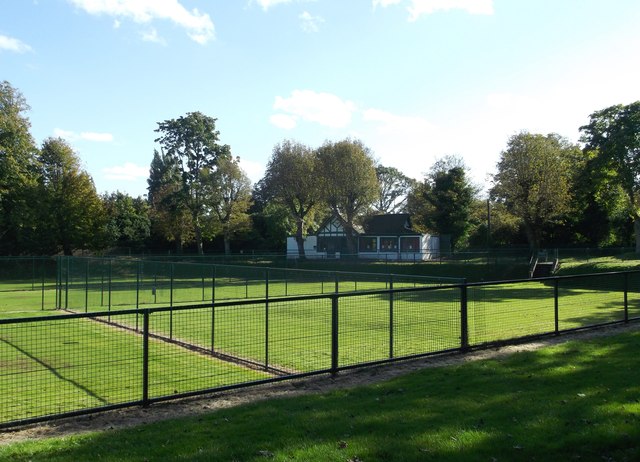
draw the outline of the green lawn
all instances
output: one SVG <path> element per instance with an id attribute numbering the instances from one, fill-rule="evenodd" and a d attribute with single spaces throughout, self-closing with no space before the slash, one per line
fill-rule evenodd
<path id="1" fill-rule="evenodd" d="M 464 363 L 460 365 L 426 369 L 375 385 L 300 397 L 275 399 L 175 420 L 170 420 L 129 428 L 64 437 L 29 441 L 0 446 L 0 459 L 18 461 L 66 461 L 89 460 L 120 461 L 264 461 L 403 461 L 584 461 L 591 462 L 640 460 L 640 333 L 634 332 L 596 339 L 576 341 L 535 351 L 518 353 L 506 358 Z"/>
<path id="2" fill-rule="evenodd" d="M 150 333 L 200 348 L 200 353 L 158 340 L 152 340 L 150 360 L 150 395 L 154 397 L 237 384 L 270 376 L 238 364 L 247 362 L 291 373 L 325 370 L 331 367 L 332 349 L 332 310 L 330 297 L 302 301 L 271 300 L 267 307 L 266 303 L 151 312 Z M 141 335 L 87 319 L 61 320 L 0 325 L 0 415 L 0 422 L 141 399 L 142 362 Z M 397 292 L 391 301 L 389 292 L 340 294 L 338 306 L 338 367 L 457 348 L 461 345 L 461 288 L 441 287 L 434 290 Z M 516 283 L 489 285 L 471 285 L 467 288 L 469 344 L 474 345 L 551 332 L 555 329 L 553 282 L 524 281 Z M 603 275 L 596 278 L 562 280 L 558 286 L 558 326 L 561 330 L 623 320 L 623 279 L 615 275 Z M 7 318 L 52 313 L 40 308 L 42 291 L 0 292 L 0 317 Z M 640 317 L 640 278 L 635 274 L 628 282 L 629 317 Z M 110 322 L 140 330 L 143 315 L 121 315 L 122 305 L 113 307 Z M 318 283 L 287 283 L 286 290 L 298 293 L 310 292 Z M 139 298 L 135 290 L 122 288 L 116 294 L 123 299 Z M 382 281 L 358 281 L 358 288 L 378 287 Z M 215 355 L 234 358 L 231 362 L 217 359 Z M 93 306 L 89 311 L 105 310 L 107 307 Z"/>

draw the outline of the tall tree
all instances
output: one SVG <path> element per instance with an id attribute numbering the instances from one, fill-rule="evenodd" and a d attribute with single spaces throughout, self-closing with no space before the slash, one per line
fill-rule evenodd
<path id="1" fill-rule="evenodd" d="M 494 199 L 504 204 L 507 210 L 521 220 L 531 250 L 539 248 L 545 227 L 557 223 L 563 219 L 564 214 L 568 212 L 571 198 L 570 189 L 570 167 L 573 159 L 581 157 L 579 148 L 556 134 L 543 135 L 522 132 L 511 137 L 508 141 L 506 150 L 501 153 L 497 172 L 493 177 L 494 185 L 490 193 Z"/>
<path id="2" fill-rule="evenodd" d="M 151 230 L 154 236 L 159 235 L 171 242 L 175 243 L 176 253 L 181 254 L 183 249 L 183 245 L 191 240 L 193 235 L 193 228 L 191 224 L 191 214 L 183 205 L 185 192 L 182 181 L 182 177 L 175 157 L 166 155 L 162 152 L 155 150 L 150 169 L 150 175 L 147 181 L 148 185 L 148 200 L 150 208 Z"/>
<path id="3" fill-rule="evenodd" d="M 406 208 L 407 204 L 407 198 L 412 189 L 416 186 L 416 181 L 406 176 L 396 168 L 376 165 L 376 175 L 378 180 L 379 190 L 379 195 L 377 199 L 373 204 L 373 207 L 376 212 L 382 214 L 390 214 L 403 212 Z"/>
<path id="4" fill-rule="evenodd" d="M 585 150 L 597 150 L 598 155 L 604 165 L 610 166 L 615 173 L 615 180 L 625 193 L 628 203 L 628 210 L 634 225 L 636 252 L 640 254 L 640 100 L 627 105 L 615 105 L 592 113 L 588 124 L 580 128 L 582 134 L 581 141 L 585 143 Z"/>
<path id="5" fill-rule="evenodd" d="M 35 185 L 37 173 L 37 148 L 30 133 L 30 123 L 24 113 L 30 109 L 23 95 L 6 81 L 2 81 L 0 85 L 0 243 L 0 251 L 4 253 L 14 253 L 24 250 L 25 232 L 33 226 L 33 214 L 34 210 L 29 201 L 30 193 Z"/>
<path id="6" fill-rule="evenodd" d="M 219 159 L 231 157 L 229 145 L 219 145 L 219 133 L 216 129 L 215 124 L 217 119 L 209 117 L 199 112 L 192 112 L 184 116 L 158 123 L 158 127 L 155 131 L 161 135 L 154 141 L 159 143 L 166 154 L 173 157 L 181 175 L 181 185 L 184 193 L 181 197 L 182 204 L 190 213 L 198 253 L 203 254 L 202 236 L 203 220 L 208 200 L 206 196 L 207 187 L 205 179 L 208 174 L 216 169 Z"/>
<path id="7" fill-rule="evenodd" d="M 465 239 L 471 226 L 472 207 L 477 190 L 471 183 L 466 173 L 466 168 L 461 158 L 454 156 L 449 156 L 436 162 L 422 184 L 417 187 L 411 201 L 411 210 L 414 216 L 414 222 L 428 230 L 443 235 L 449 235 L 451 240 L 451 247 L 454 251 L 459 243 Z"/>
<path id="8" fill-rule="evenodd" d="M 39 229 L 43 250 L 54 252 L 61 250 L 67 255 L 72 255 L 74 249 L 98 249 L 105 245 L 106 216 L 102 201 L 97 193 L 91 176 L 81 168 L 79 158 L 65 141 L 59 138 L 49 138 L 43 142 L 39 158 L 41 168 L 38 182 L 39 198 Z"/>
<path id="9" fill-rule="evenodd" d="M 104 195 L 103 200 L 108 218 L 107 227 L 111 242 L 115 245 L 122 247 L 126 247 L 138 251 L 144 248 L 145 242 L 150 235 L 150 225 L 149 206 L 146 200 L 140 197 L 134 198 L 124 193 L 118 191 L 114 193 Z"/>
<path id="10" fill-rule="evenodd" d="M 248 211 L 251 205 L 251 183 L 247 175 L 239 166 L 238 159 L 226 158 L 221 158 L 218 163 L 218 168 L 209 177 L 211 191 L 209 195 L 214 234 L 218 230 L 223 235 L 225 254 L 231 254 L 230 241 L 236 234 L 249 229 L 251 221 Z"/>
<path id="11" fill-rule="evenodd" d="M 359 140 L 346 139 L 338 142 L 325 142 L 317 151 L 320 164 L 320 174 L 322 190 L 324 200 L 334 214 L 341 223 L 346 233 L 348 250 L 351 255 L 356 252 L 356 233 L 357 220 L 368 211 L 379 194 L 378 182 L 375 169 L 375 164 L 368 148 Z"/>
<path id="12" fill-rule="evenodd" d="M 271 157 L 267 165 L 265 175 L 261 183 L 262 193 L 268 198 L 286 207 L 296 224 L 295 237 L 300 258 L 305 258 L 304 241 L 310 220 L 312 219 L 320 200 L 321 192 L 317 157 L 311 148 L 295 141 L 285 140 L 273 148 Z"/>

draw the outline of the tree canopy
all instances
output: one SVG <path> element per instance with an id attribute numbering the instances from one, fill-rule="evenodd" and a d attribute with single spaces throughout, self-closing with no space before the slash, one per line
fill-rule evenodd
<path id="1" fill-rule="evenodd" d="M 490 192 L 492 197 L 499 202 L 503 203 L 508 211 L 520 219 L 525 231 L 530 248 L 535 249 L 539 248 L 543 231 L 549 224 L 562 220 L 564 214 L 568 212 L 571 199 L 570 182 L 570 169 L 572 158 L 580 157 L 580 150 L 565 139 L 556 134 L 543 135 L 521 132 L 511 137 L 508 141 L 506 150 L 501 153 L 497 172 L 493 177 L 494 185 Z"/>
<path id="2" fill-rule="evenodd" d="M 591 113 L 588 125 L 580 127 L 582 134 L 581 140 L 585 143 L 585 150 L 595 151 L 598 158 L 603 166 L 610 166 L 614 175 L 610 180 L 621 187 L 627 197 L 629 214 L 634 222 L 636 251 L 640 253 L 640 100 L 628 105 L 616 105 Z"/>
<path id="3" fill-rule="evenodd" d="M 321 199 L 321 183 L 318 159 L 317 155 L 310 147 L 291 140 L 285 140 L 273 147 L 272 154 L 268 162 L 262 184 L 262 190 L 267 198 L 285 206 L 296 225 L 295 235 L 299 256 L 305 258 L 304 241 L 310 222 L 319 206 Z"/>
<path id="4" fill-rule="evenodd" d="M 158 123 L 158 127 L 155 131 L 161 135 L 154 141 L 159 143 L 165 155 L 169 157 L 180 175 L 180 189 L 171 192 L 172 200 L 176 202 L 176 206 L 188 210 L 191 216 L 191 223 L 198 253 L 203 254 L 203 218 L 205 214 L 208 201 L 206 179 L 209 174 L 214 172 L 221 158 L 231 158 L 230 146 L 219 144 L 219 134 L 215 126 L 216 120 L 199 112 L 192 112 L 175 119 L 170 119 Z"/>
<path id="5" fill-rule="evenodd" d="M 338 142 L 325 142 L 318 150 L 323 198 L 333 214 L 340 220 L 346 234 L 349 253 L 356 253 L 356 231 L 357 219 L 366 213 L 374 201 L 378 198 L 379 190 L 374 161 L 371 156 L 368 148 L 359 140 L 346 139 Z"/>

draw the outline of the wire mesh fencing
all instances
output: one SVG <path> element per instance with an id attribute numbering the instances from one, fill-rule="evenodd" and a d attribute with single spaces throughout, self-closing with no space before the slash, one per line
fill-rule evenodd
<path id="1" fill-rule="evenodd" d="M 0 428 L 58 417 L 134 405 L 145 405 L 158 401 L 313 374 L 334 373 L 347 368 L 481 346 L 596 326 L 640 319 L 640 271 L 595 275 L 487 283 L 403 286 L 391 280 L 383 289 L 305 295 L 271 296 L 187 305 L 92 311 L 34 318 L 0 319 Z M 171 285 L 171 266 L 155 267 L 151 273 L 138 262 L 116 268 L 105 263 L 90 262 L 84 269 L 91 285 L 103 285 L 102 276 L 111 274 L 110 284 L 117 284 L 135 275 L 134 285 L 151 282 Z M 69 302 L 97 295 L 87 293 L 86 284 L 69 298 Z M 184 277 L 194 280 L 203 276 L 196 267 Z"/>
<path id="2" fill-rule="evenodd" d="M 392 287 L 422 287 L 463 282 L 460 278 L 455 278 L 332 271 L 307 270 L 161 261 L 108 258 L 58 257 L 58 280 L 57 307 L 76 312 L 83 312 L 164 306 L 176 306 L 215 301 L 259 299 L 271 297 L 322 294 L 341 292 L 388 289 Z"/>
<path id="3" fill-rule="evenodd" d="M 27 315 L 22 309 L 27 305 L 37 307 L 41 310 L 54 309 L 58 304 L 56 297 L 58 293 L 56 289 L 57 279 L 57 263 L 55 258 L 47 257 L 0 257 L 0 298 L 0 317 Z"/>

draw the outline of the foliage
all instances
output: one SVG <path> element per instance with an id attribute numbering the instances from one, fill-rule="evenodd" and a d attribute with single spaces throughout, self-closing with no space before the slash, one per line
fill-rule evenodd
<path id="1" fill-rule="evenodd" d="M 218 162 L 218 168 L 212 173 L 208 173 L 206 180 L 210 189 L 206 192 L 209 199 L 210 215 L 212 225 L 211 229 L 214 235 L 218 232 L 222 234 L 224 241 L 225 254 L 229 254 L 231 250 L 231 239 L 239 233 L 248 231 L 251 221 L 248 212 L 251 205 L 251 183 L 245 172 L 238 166 L 238 159 L 220 158 Z"/>
<path id="2" fill-rule="evenodd" d="M 105 194 L 103 198 L 108 218 L 107 228 L 112 244 L 121 247 L 127 247 L 134 250 L 140 250 L 144 248 L 145 242 L 150 235 L 150 220 L 149 207 L 147 201 L 142 197 L 133 198 L 127 194 L 118 191 L 109 195 Z"/>
<path id="3" fill-rule="evenodd" d="M 182 205 L 184 192 L 181 181 L 181 176 L 175 158 L 161 153 L 156 150 L 151 163 L 150 174 L 148 181 L 148 198 L 150 209 L 151 229 L 152 233 L 158 234 L 171 241 L 175 242 L 177 254 L 182 254 L 183 244 L 190 241 L 193 236 L 193 228 L 191 222 L 191 213 Z"/>
<path id="4" fill-rule="evenodd" d="M 597 150 L 597 156 L 605 169 L 610 168 L 613 175 L 608 178 L 614 181 L 625 193 L 628 204 L 628 210 L 634 224 L 636 243 L 636 251 L 640 253 L 640 100 L 628 105 L 615 105 L 592 113 L 588 124 L 581 127 L 582 137 L 586 150 Z"/>
<path id="5" fill-rule="evenodd" d="M 348 251 L 352 255 L 356 250 L 356 244 L 355 240 L 357 220 L 369 210 L 373 202 L 378 198 L 379 190 L 374 161 L 370 154 L 370 150 L 359 140 L 346 139 L 338 142 L 325 142 L 317 151 L 320 164 L 320 173 L 323 196 L 324 201 L 344 227 L 347 238 Z"/>
<path id="6" fill-rule="evenodd" d="M 43 252 L 56 254 L 60 249 L 67 255 L 72 255 L 74 249 L 98 249 L 105 245 L 107 220 L 103 203 L 96 191 L 91 176 L 80 168 L 80 160 L 67 143 L 59 138 L 49 138 L 43 142 L 39 157 L 40 173 L 38 181 L 38 205 L 39 241 Z"/>
<path id="7" fill-rule="evenodd" d="M 375 212 L 381 214 L 388 214 L 401 213 L 406 210 L 407 202 L 407 198 L 411 191 L 416 185 L 416 181 L 408 177 L 394 167 L 388 167 L 381 165 L 376 165 L 376 174 L 379 186 L 379 195 L 376 201 L 372 205 Z"/>
<path id="8" fill-rule="evenodd" d="M 30 203 L 31 195 L 36 182 L 37 149 L 30 133 L 30 122 L 24 114 L 29 108 L 22 94 L 6 81 L 2 81 L 0 85 L 0 243 L 0 252 L 7 254 L 15 254 L 26 250 L 29 230 L 36 226 L 33 215 L 34 209 Z"/>
<path id="9" fill-rule="evenodd" d="M 164 194 L 170 194 L 178 209 L 184 208 L 189 211 L 197 248 L 199 254 L 203 253 L 202 237 L 203 225 L 202 221 L 205 215 L 208 201 L 206 176 L 217 169 L 218 160 L 231 157 L 229 145 L 219 145 L 219 133 L 216 129 L 215 124 L 216 120 L 199 112 L 192 112 L 175 119 L 170 119 L 158 123 L 158 127 L 155 131 L 161 135 L 154 141 L 159 143 L 165 155 L 172 159 L 172 164 L 180 175 L 180 189 L 170 188 Z"/>
<path id="10" fill-rule="evenodd" d="M 313 220 L 321 199 L 321 185 L 318 158 L 311 148 L 295 141 L 285 140 L 273 147 L 271 158 L 267 165 L 265 174 L 261 184 L 261 190 L 266 200 L 272 200 L 286 207 L 291 218 L 295 223 L 295 236 L 298 248 L 298 253 L 301 258 L 305 257 L 304 241 L 309 225 Z"/>
<path id="11" fill-rule="evenodd" d="M 501 153 L 498 170 L 493 179 L 494 185 L 491 191 L 492 198 L 505 205 L 506 209 L 521 220 L 531 249 L 539 248 L 545 227 L 562 221 L 570 207 L 571 196 L 569 172 L 572 160 L 580 156 L 579 148 L 556 134 L 543 135 L 522 132 L 511 137 L 507 144 L 507 149 Z"/>
<path id="12" fill-rule="evenodd" d="M 410 210 L 414 216 L 415 223 L 428 231 L 442 235 L 450 235 L 452 251 L 456 249 L 460 243 L 464 242 L 471 227 L 471 218 L 472 208 L 477 190 L 469 181 L 464 164 L 460 158 L 453 156 L 449 156 L 435 163 L 424 181 L 415 188 L 410 201 Z"/>

